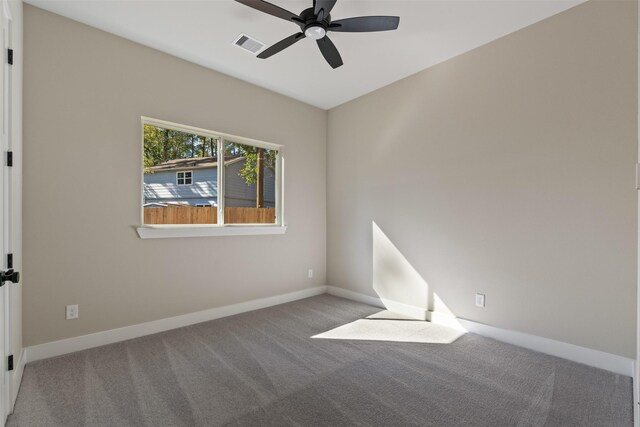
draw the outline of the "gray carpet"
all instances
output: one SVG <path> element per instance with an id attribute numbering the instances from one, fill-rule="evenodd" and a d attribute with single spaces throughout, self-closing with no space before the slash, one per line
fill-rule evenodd
<path id="1" fill-rule="evenodd" d="M 8 426 L 203 426 L 218 425 L 241 426 L 404 426 L 632 426 L 632 379 L 495 341 L 470 333 L 449 344 L 437 344 L 311 339 L 312 336 L 374 313 L 380 309 L 327 295 L 312 298 L 30 364 L 26 366 L 14 414 L 9 417 Z"/>

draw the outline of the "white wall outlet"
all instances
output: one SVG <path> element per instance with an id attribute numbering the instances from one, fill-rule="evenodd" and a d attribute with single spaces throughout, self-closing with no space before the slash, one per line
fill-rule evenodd
<path id="1" fill-rule="evenodd" d="M 475 298 L 475 305 L 478 307 L 485 307 L 485 296 L 484 294 L 476 293 Z"/>
<path id="2" fill-rule="evenodd" d="M 308 277 L 309 279 L 313 278 L 313 271 L 314 270 L 310 269 L 308 271 Z"/>
<path id="3" fill-rule="evenodd" d="M 66 320 L 76 319 L 79 317 L 79 313 L 78 306 L 77 304 L 73 305 L 67 305 L 66 308 Z"/>

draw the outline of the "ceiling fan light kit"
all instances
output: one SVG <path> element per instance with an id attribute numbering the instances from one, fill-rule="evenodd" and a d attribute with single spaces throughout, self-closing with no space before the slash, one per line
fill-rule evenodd
<path id="1" fill-rule="evenodd" d="M 310 38 L 316 40 L 320 39 L 326 36 L 326 30 L 324 27 L 317 25 L 311 25 L 305 29 L 305 36 Z"/>
<path id="2" fill-rule="evenodd" d="M 260 53 L 257 58 L 265 59 L 270 57 L 306 37 L 316 40 L 319 50 L 331 67 L 335 69 L 344 64 L 337 49 L 326 34 L 330 31 L 341 32 L 369 32 L 394 30 L 398 28 L 400 18 L 396 16 L 362 16 L 332 21 L 330 13 L 337 0 L 314 0 L 313 7 L 304 10 L 298 15 L 262 0 L 235 0 L 238 2 L 270 15 L 292 22 L 299 26 L 301 31 L 290 36 L 274 44 Z"/>

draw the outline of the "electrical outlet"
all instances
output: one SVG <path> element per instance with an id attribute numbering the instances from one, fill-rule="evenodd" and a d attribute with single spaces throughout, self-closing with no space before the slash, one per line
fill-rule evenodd
<path id="1" fill-rule="evenodd" d="M 66 320 L 76 319 L 79 317 L 79 313 L 78 306 L 77 304 L 73 305 L 67 305 L 66 308 Z"/>
<path id="2" fill-rule="evenodd" d="M 309 279 L 313 278 L 313 271 L 314 270 L 310 269 L 308 271 L 308 277 Z"/>
<path id="3" fill-rule="evenodd" d="M 485 296 L 484 294 L 476 293 L 475 298 L 475 305 L 478 307 L 485 307 Z"/>

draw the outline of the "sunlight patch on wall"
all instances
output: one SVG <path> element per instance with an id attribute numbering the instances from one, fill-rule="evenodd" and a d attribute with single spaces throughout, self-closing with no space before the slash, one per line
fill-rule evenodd
<path id="1" fill-rule="evenodd" d="M 428 320 L 436 324 L 446 326 L 462 332 L 466 331 L 458 321 L 455 315 L 448 307 L 441 298 L 430 289 L 428 284 L 375 222 L 372 220 L 373 263 L 373 288 L 380 298 L 384 305 L 390 312 L 399 313 L 409 318 L 423 320 Z"/>
<path id="2" fill-rule="evenodd" d="M 426 282 L 407 260 L 375 222 L 372 221 L 373 263 L 373 288 L 388 309 L 425 320 L 426 313 L 429 307 L 429 287 Z M 391 307 L 390 303 L 398 303 L 397 307 Z"/>

